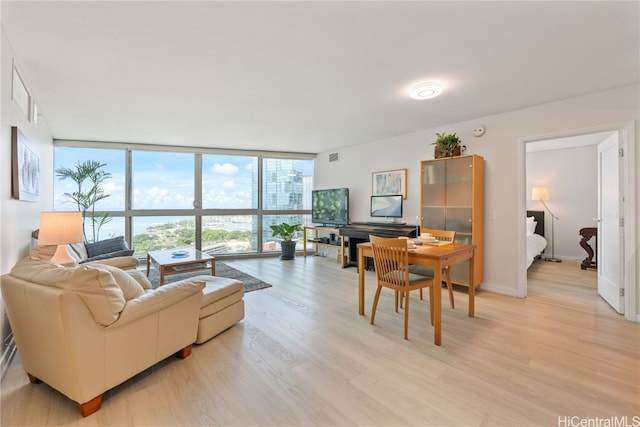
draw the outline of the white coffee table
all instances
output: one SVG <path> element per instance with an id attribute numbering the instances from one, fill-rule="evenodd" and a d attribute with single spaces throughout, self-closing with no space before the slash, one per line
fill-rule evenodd
<path id="1" fill-rule="evenodd" d="M 211 270 L 211 275 L 215 275 L 215 258 L 198 250 L 191 248 L 181 248 L 179 249 L 174 249 L 148 252 L 147 257 L 147 276 L 149 276 L 150 268 L 152 263 L 156 265 L 160 274 L 159 286 L 163 286 L 165 276 L 201 270 Z"/>

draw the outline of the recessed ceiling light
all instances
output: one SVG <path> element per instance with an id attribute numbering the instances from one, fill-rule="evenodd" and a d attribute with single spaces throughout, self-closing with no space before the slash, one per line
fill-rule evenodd
<path id="1" fill-rule="evenodd" d="M 433 98 L 441 94 L 443 90 L 442 84 L 438 82 L 423 82 L 413 87 L 410 92 L 410 97 L 414 99 L 421 100 Z"/>

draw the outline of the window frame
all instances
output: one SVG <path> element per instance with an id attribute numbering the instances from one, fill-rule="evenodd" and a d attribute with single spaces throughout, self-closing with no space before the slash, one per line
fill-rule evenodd
<path id="1" fill-rule="evenodd" d="M 202 245 L 202 216 L 220 216 L 247 215 L 256 217 L 256 226 L 257 240 L 255 252 L 215 254 L 222 257 L 244 257 L 268 254 L 271 251 L 263 251 L 264 217 L 276 215 L 295 215 L 308 216 L 301 221 L 306 224 L 311 220 L 311 208 L 307 209 L 288 210 L 284 209 L 263 209 L 263 168 L 265 159 L 316 161 L 316 155 L 308 153 L 280 152 L 209 148 L 125 143 L 115 143 L 88 141 L 54 140 L 54 169 L 55 167 L 55 147 L 107 149 L 121 149 L 125 151 L 125 205 L 123 210 L 115 211 L 96 211 L 96 213 L 108 212 L 113 217 L 124 217 L 124 236 L 130 247 L 133 247 L 132 223 L 134 218 L 159 216 L 172 217 L 195 217 L 195 247 L 199 249 Z M 132 209 L 133 178 L 132 161 L 133 151 L 158 151 L 194 154 L 194 207 L 190 209 Z M 227 209 L 202 209 L 202 157 L 206 154 L 257 157 L 257 208 Z M 313 185 L 313 173 L 311 179 L 310 192 Z"/>

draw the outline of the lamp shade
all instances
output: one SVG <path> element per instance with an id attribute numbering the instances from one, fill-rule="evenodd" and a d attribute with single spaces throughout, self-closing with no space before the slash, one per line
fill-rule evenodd
<path id="1" fill-rule="evenodd" d="M 532 194 L 531 199 L 534 200 L 548 200 L 549 198 L 548 191 L 546 187 L 533 187 L 532 190 Z"/>
<path id="2" fill-rule="evenodd" d="M 41 212 L 40 226 L 38 238 L 38 243 L 42 245 L 56 245 L 81 242 L 84 240 L 82 224 L 82 216 L 80 212 Z"/>

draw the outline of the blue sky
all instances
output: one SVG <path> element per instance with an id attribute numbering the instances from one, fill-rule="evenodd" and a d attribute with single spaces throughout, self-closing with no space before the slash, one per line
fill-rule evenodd
<path id="1" fill-rule="evenodd" d="M 133 151 L 133 209 L 193 209 L 194 191 L 194 156 L 190 153 L 146 151 Z M 257 166 L 256 157 L 206 154 L 203 157 L 203 207 L 225 209 L 256 208 L 253 193 L 253 171 Z M 65 147 L 55 147 L 55 169 L 61 166 L 70 167 L 86 160 L 96 160 L 106 164 L 104 170 L 111 173 L 112 177 L 102 184 L 103 190 L 111 196 L 98 203 L 97 208 L 107 210 L 123 210 L 125 205 L 125 151 L 121 149 L 104 149 Z M 76 206 L 65 201 L 69 199 L 61 194 L 76 191 L 75 183 L 71 179 L 61 180 L 56 177 L 54 185 L 54 210 L 74 210 Z M 312 162 L 304 162 L 305 168 L 304 175 L 312 175 Z"/>

